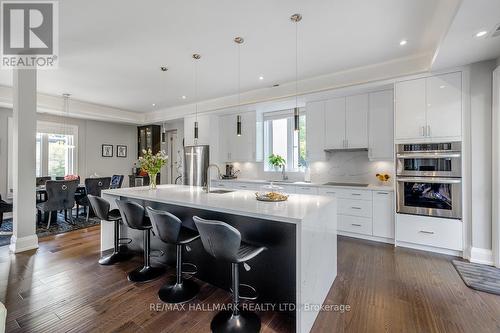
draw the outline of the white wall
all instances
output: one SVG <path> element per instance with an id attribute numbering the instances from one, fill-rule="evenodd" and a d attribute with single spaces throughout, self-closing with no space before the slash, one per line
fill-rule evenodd
<path id="1" fill-rule="evenodd" d="M 124 186 L 128 186 L 128 176 L 131 172 L 133 165 L 137 158 L 137 126 L 71 118 L 66 118 L 44 114 L 38 114 L 36 119 L 46 121 L 64 123 L 78 126 L 78 173 L 83 179 L 95 173 L 102 176 L 110 176 L 113 174 L 121 174 L 125 175 Z M 8 140 L 7 135 L 7 118 L 12 115 L 12 110 L 8 109 L 0 108 L 0 194 L 4 197 L 7 193 L 7 144 Z M 110 144 L 114 145 L 114 157 L 110 158 L 105 158 L 101 156 L 101 144 Z M 127 158 L 120 158 L 116 157 L 116 145 L 126 145 L 128 148 Z"/>
<path id="2" fill-rule="evenodd" d="M 492 224 L 492 189 L 491 185 L 492 163 L 491 157 L 492 141 L 492 72 L 496 66 L 496 60 L 474 63 L 470 67 L 471 135 L 471 155 L 472 177 L 471 181 L 472 191 L 471 195 L 472 201 L 472 248 L 491 249 L 492 245 L 492 236 L 491 232 Z"/>

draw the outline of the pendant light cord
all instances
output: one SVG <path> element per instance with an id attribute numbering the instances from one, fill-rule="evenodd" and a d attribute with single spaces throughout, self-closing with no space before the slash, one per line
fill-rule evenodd
<path id="1" fill-rule="evenodd" d="M 238 112 L 240 112 L 241 100 L 241 44 L 238 44 Z"/>
<path id="2" fill-rule="evenodd" d="M 295 50 L 296 56 L 295 70 L 296 74 L 295 86 L 295 92 L 296 108 L 298 108 L 298 22 L 295 22 L 296 38 Z"/>
<path id="3" fill-rule="evenodd" d="M 195 101 L 196 99 L 195 108 L 195 119 L 196 123 L 198 121 L 197 117 L 198 113 L 198 68 L 197 59 L 195 59 Z"/>

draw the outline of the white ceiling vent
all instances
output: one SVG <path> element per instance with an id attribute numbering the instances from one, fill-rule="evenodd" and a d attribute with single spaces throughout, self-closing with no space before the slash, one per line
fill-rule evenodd
<path id="1" fill-rule="evenodd" d="M 498 24 L 496 28 L 492 34 L 491 33 L 491 37 L 496 37 L 500 36 L 500 24 Z"/>

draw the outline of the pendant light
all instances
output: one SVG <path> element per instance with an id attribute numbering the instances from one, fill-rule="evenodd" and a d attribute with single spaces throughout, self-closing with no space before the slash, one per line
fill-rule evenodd
<path id="1" fill-rule="evenodd" d="M 198 69 L 197 62 L 201 57 L 201 55 L 197 54 L 193 54 L 192 57 L 195 61 L 194 63 L 195 69 L 195 101 L 196 99 L 195 108 L 195 112 L 194 133 L 194 143 L 196 146 L 199 135 L 198 124 L 198 117 L 197 119 L 198 113 Z"/>
<path id="2" fill-rule="evenodd" d="M 234 42 L 238 45 L 238 112 L 240 112 L 241 98 L 241 46 L 244 42 L 243 38 L 238 36 L 234 38 Z M 242 128 L 241 119 L 242 121 L 241 115 L 237 115 L 237 122 L 236 126 L 237 130 L 237 136 L 241 136 L 242 134 Z"/>
<path id="3" fill-rule="evenodd" d="M 299 131 L 299 117 L 300 113 L 298 105 L 298 24 L 301 20 L 302 19 L 302 15 L 297 13 L 298 14 L 294 14 L 290 17 L 291 21 L 295 23 L 295 36 L 296 40 L 295 47 L 295 105 L 296 103 L 294 110 L 294 129 L 295 131 Z"/>
<path id="4" fill-rule="evenodd" d="M 74 145 L 70 145 L 66 140 L 68 139 L 69 134 L 69 130 L 68 119 L 70 115 L 69 113 L 70 109 L 70 101 L 69 101 L 71 94 L 67 93 L 65 93 L 61 96 L 63 96 L 63 106 L 64 118 L 63 131 L 63 135 L 65 138 L 65 140 L 63 144 L 66 148 L 70 148 L 68 149 L 74 148 Z"/>

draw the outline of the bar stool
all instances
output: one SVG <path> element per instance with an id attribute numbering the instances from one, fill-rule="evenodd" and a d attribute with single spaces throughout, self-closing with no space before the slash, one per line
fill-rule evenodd
<path id="1" fill-rule="evenodd" d="M 140 267 L 128 273 L 128 280 L 132 282 L 147 282 L 160 277 L 166 270 L 162 267 L 154 267 L 150 265 L 150 231 L 152 227 L 149 219 L 145 214 L 145 209 L 137 203 L 123 200 L 116 200 L 123 221 L 127 224 L 129 228 L 143 231 L 144 237 L 143 246 L 144 260 L 143 267 Z"/>
<path id="2" fill-rule="evenodd" d="M 126 261 L 131 258 L 131 254 L 120 251 L 120 241 L 125 239 L 120 238 L 120 226 L 121 216 L 119 210 L 117 209 L 110 210 L 110 204 L 105 200 L 99 197 L 88 194 L 88 198 L 90 203 L 97 217 L 102 220 L 112 222 L 114 223 L 114 252 L 99 259 L 99 264 L 104 265 L 112 265 L 118 262 Z"/>
<path id="3" fill-rule="evenodd" d="M 265 247 L 257 247 L 249 244 L 242 241 L 240 232 L 235 228 L 226 223 L 218 221 L 207 220 L 194 216 L 193 219 L 199 231 L 204 248 L 208 253 L 214 257 L 231 263 L 232 275 L 232 292 L 233 296 L 232 303 L 232 310 L 227 310 L 217 313 L 211 322 L 211 329 L 213 333 L 225 332 L 243 332 L 247 333 L 260 331 L 261 323 L 260 319 L 256 313 L 247 311 L 240 311 L 238 308 L 240 296 L 239 293 L 239 264 L 247 261 L 255 257 L 265 250 Z"/>
<path id="4" fill-rule="evenodd" d="M 183 280 L 182 275 L 182 252 L 184 247 L 188 244 L 200 238 L 200 236 L 197 232 L 183 226 L 181 220 L 173 214 L 163 211 L 155 210 L 150 207 L 146 207 L 155 235 L 159 237 L 163 242 L 176 245 L 176 276 L 175 281 L 172 281 L 162 286 L 158 293 L 160 300 L 167 303 L 184 303 L 193 299 L 198 293 L 200 288 L 198 284 L 191 280 Z"/>

